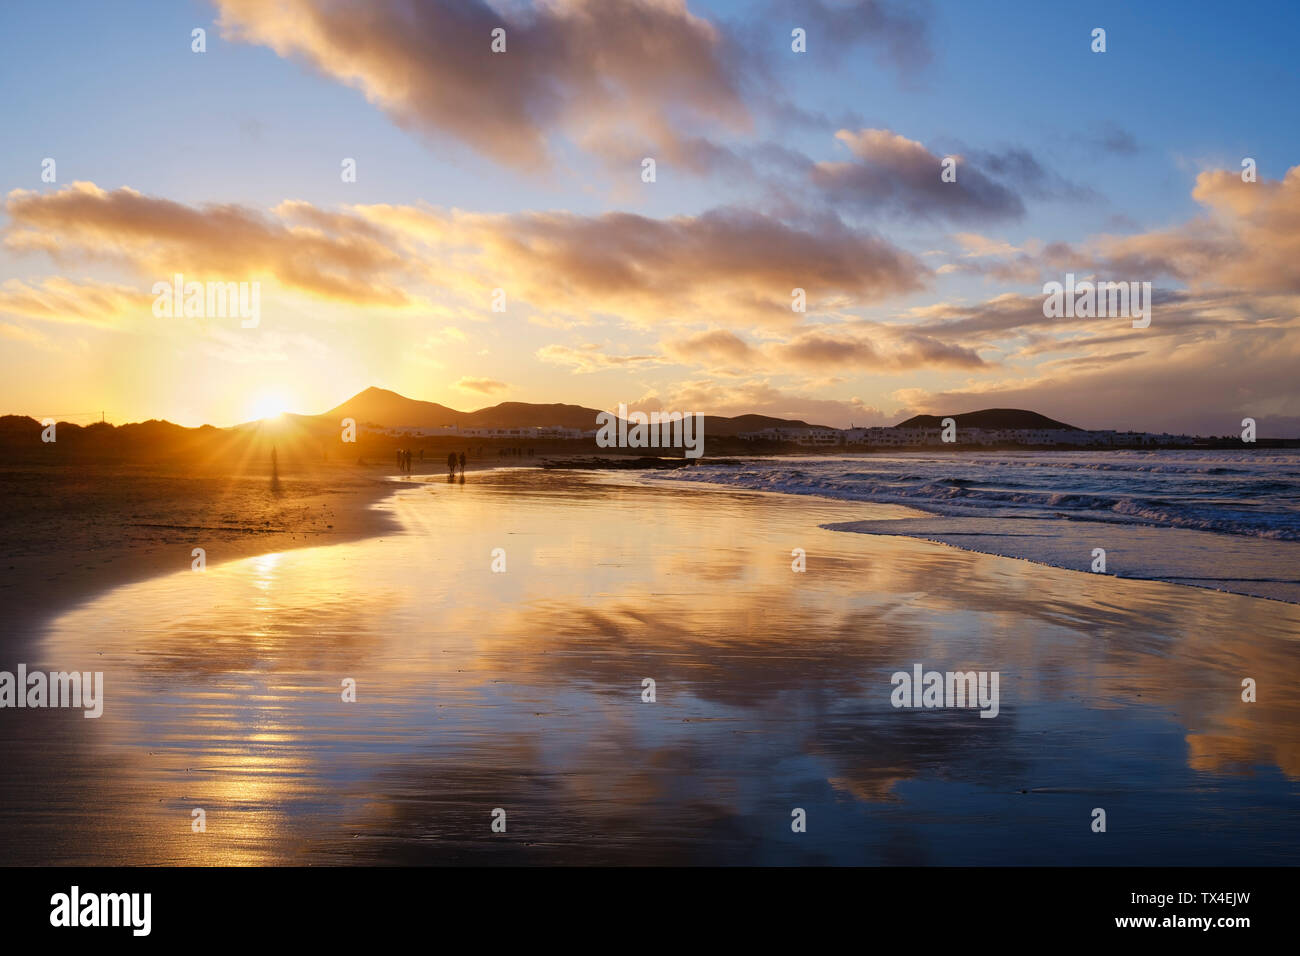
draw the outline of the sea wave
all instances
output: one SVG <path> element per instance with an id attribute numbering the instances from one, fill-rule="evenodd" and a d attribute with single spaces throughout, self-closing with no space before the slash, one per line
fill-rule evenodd
<path id="1" fill-rule="evenodd" d="M 834 458 L 768 458 L 704 464 L 653 475 L 649 480 L 706 482 L 755 490 L 905 505 L 939 515 L 1100 521 L 1192 529 L 1276 540 L 1300 540 L 1300 453 L 1206 452 L 1171 451 L 1131 452 L 1076 453 L 876 455 Z"/>

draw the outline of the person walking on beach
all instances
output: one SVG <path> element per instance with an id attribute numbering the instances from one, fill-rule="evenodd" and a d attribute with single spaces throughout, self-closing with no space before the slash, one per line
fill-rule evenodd
<path id="1" fill-rule="evenodd" d="M 459 456 L 459 463 L 460 469 L 462 476 L 464 475 L 466 463 L 466 456 L 464 452 L 461 452 Z"/>
<path id="2" fill-rule="evenodd" d="M 455 452 L 449 452 L 447 459 L 449 470 L 449 478 L 455 476 L 457 460 Z"/>

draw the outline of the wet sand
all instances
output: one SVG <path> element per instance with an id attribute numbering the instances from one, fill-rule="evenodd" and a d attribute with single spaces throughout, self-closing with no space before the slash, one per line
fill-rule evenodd
<path id="1" fill-rule="evenodd" d="M 208 566 L 262 554 L 356 540 L 397 530 L 390 515 L 370 507 L 392 493 L 392 482 L 437 476 L 446 465 L 416 461 L 409 479 L 396 473 L 395 464 L 285 463 L 274 482 L 266 466 L 241 470 L 223 462 L 182 465 L 82 461 L 61 465 L 10 463 L 0 468 L 0 488 L 6 505 L 0 515 L 0 601 L 7 610 L 0 624 L 0 653 L 15 657 L 48 618 L 116 587 L 191 568 L 194 547 L 203 548 Z M 471 462 L 469 471 L 492 466 L 485 462 Z"/>
<path id="2" fill-rule="evenodd" d="M 1186 529 L 1071 520 L 1044 520 L 1029 518 L 960 518 L 928 516 L 888 521 L 865 520 L 828 525 L 829 530 L 857 533 L 906 536 L 989 554 L 1023 559 L 1055 567 L 1093 573 L 1094 549 L 1102 548 L 1106 563 L 1104 573 L 1124 578 L 1169 582 L 1300 604 L 1300 543 L 1251 538 Z"/>
<path id="3" fill-rule="evenodd" d="M 13 613 L 1 630 L 5 651 L 18 652 L 24 639 L 54 610 L 72 606 L 119 585 L 191 568 L 193 547 L 204 548 L 208 563 L 217 564 L 262 553 L 363 537 L 386 530 L 381 516 L 365 507 L 387 493 L 381 473 L 357 475 L 340 467 L 334 474 L 283 478 L 277 495 L 265 476 L 197 477 L 169 474 L 152 469 L 100 469 L 88 480 L 75 469 L 46 469 L 19 476 L 11 470 L 5 475 L 6 501 L 11 504 L 3 518 L 4 550 L 0 598 Z"/>
<path id="4" fill-rule="evenodd" d="M 0 833 L 6 863 L 256 864 L 261 863 L 1287 864 L 1300 848 L 1300 715 L 1296 695 L 1300 607 L 1162 583 L 1086 575 L 904 538 L 837 533 L 819 525 L 909 516 L 907 508 L 648 482 L 632 476 L 502 471 L 471 474 L 465 484 L 410 482 L 379 506 L 400 532 L 234 561 L 120 587 L 49 622 L 27 662 L 34 667 L 103 670 L 107 687 L 104 717 L 87 721 L 76 711 L 0 711 L 8 731 Z M 890 674 L 918 663 L 927 669 L 999 671 L 1000 715 L 984 720 L 972 709 L 894 709 Z M 1241 702 L 1241 678 L 1258 681 L 1258 703 Z M 1095 807 L 1108 811 L 1107 833 L 1090 831 Z M 791 832 L 793 810 L 807 811 L 807 833 Z M 207 832 L 191 832 L 193 808 L 205 809 Z M 806 572 L 791 570 L 793 548 L 806 550 Z M 495 809 L 506 810 L 507 832 L 491 831 Z M 356 703 L 342 701 L 340 685 L 356 680 Z M 505 550 L 506 572 L 493 572 L 493 549 Z M 643 679 L 655 680 L 655 702 L 643 701 Z"/>

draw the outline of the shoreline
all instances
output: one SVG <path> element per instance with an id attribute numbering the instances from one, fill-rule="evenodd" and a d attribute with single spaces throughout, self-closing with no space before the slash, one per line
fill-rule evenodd
<path id="1" fill-rule="evenodd" d="M 1287 569 L 1300 568 L 1300 542 L 1293 539 L 1145 521 L 1123 521 L 1089 517 L 1088 512 L 1061 514 L 1051 517 L 1041 514 L 949 514 L 927 508 L 925 502 L 870 495 L 821 493 L 817 488 L 753 487 L 751 483 L 669 474 L 645 479 L 656 484 L 679 484 L 827 502 L 856 502 L 866 506 L 892 505 L 908 512 L 904 517 L 834 522 L 818 526 L 827 531 L 912 539 L 977 554 L 1014 559 L 1043 567 L 1123 580 L 1170 584 L 1300 606 L 1300 575 L 1283 576 Z"/>
<path id="2" fill-rule="evenodd" d="M 1194 573 L 1204 568 L 1193 561 L 1208 554 L 1194 545 L 1202 539 L 1245 545 L 1261 551 L 1284 551 L 1297 543 L 1157 525 L 1135 525 L 1077 519 L 1048 520 L 1029 518 L 964 518 L 931 513 L 916 506 L 863 500 L 861 505 L 893 507 L 914 512 L 912 516 L 819 524 L 817 528 L 834 532 L 906 539 L 934 544 L 969 553 L 1020 561 L 1039 567 L 1087 574 L 1091 577 L 1109 577 L 1116 580 L 1173 585 L 1300 607 L 1300 581 L 1234 577 L 1220 578 Z M 1154 537 L 1170 535 L 1190 542 L 1183 554 L 1187 556 L 1181 563 L 1167 565 L 1190 573 L 1178 575 L 1168 573 L 1141 575 L 1088 571 L 1092 543 L 1096 541 L 1121 541 L 1121 547 L 1107 547 L 1108 558 L 1126 557 L 1141 547 L 1146 555 L 1156 551 Z M 1086 538 L 1087 547 L 1078 546 L 1072 550 L 1080 555 L 1080 566 L 1072 566 L 1054 555 L 1014 553 L 1006 549 L 1013 539 L 1022 544 L 1033 537 L 1055 541 Z M 741 492 L 787 499 L 841 502 L 847 499 L 792 492 L 745 488 L 721 483 L 691 481 L 688 485 L 732 493 Z M 1007 530 L 1008 525 L 1053 529 L 1051 534 L 1018 533 Z M 1221 562 L 1232 547 L 1219 547 L 1207 560 Z M 988 542 L 986 548 L 948 539 L 959 537 Z M 1168 552 L 1160 552 L 1163 560 L 1169 561 Z M 1275 593 L 1258 593 L 1265 588 Z"/>
<path id="3" fill-rule="evenodd" d="M 51 518 L 48 514 L 7 515 L 4 554 L 0 559 L 0 596 L 8 610 L 0 634 L 0 654 L 18 659 L 30 654 L 50 621 L 97 599 L 115 589 L 191 568 L 193 547 L 204 547 L 207 568 L 257 556 L 373 537 L 401 530 L 392 517 L 374 506 L 401 488 L 401 483 L 373 468 L 361 473 L 354 466 L 340 466 L 337 475 L 322 470 L 283 476 L 281 496 L 268 502 L 257 477 L 237 476 L 219 479 L 226 486 L 218 499 L 197 495 L 183 515 L 129 513 L 130 504 L 118 501 L 116 509 L 91 515 L 74 510 L 76 524 L 43 534 L 41 525 Z M 155 472 L 148 479 L 173 487 L 159 508 L 174 508 L 191 477 Z M 236 520 L 221 524 L 207 504 L 220 508 Z"/>

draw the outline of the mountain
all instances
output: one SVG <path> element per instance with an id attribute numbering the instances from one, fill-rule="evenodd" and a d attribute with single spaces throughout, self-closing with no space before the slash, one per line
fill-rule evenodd
<path id="1" fill-rule="evenodd" d="M 1005 429 L 1060 429 L 1074 431 L 1083 430 L 1074 426 L 1053 420 L 1035 412 L 1017 409 L 986 409 L 950 416 L 918 415 L 898 424 L 897 428 L 941 428 L 943 417 L 952 417 L 959 428 Z"/>
<path id="2" fill-rule="evenodd" d="M 503 428 L 542 426 L 594 429 L 599 410 L 571 404 L 539 404 L 508 402 L 470 412 L 463 412 L 435 403 L 410 399 L 386 389 L 371 387 L 318 417 L 336 422 L 346 417 L 354 418 L 359 424 L 371 424 L 384 427 L 434 427 L 453 425 L 462 427 Z M 807 427 L 805 422 L 752 414 L 733 417 L 705 416 L 705 435 L 728 436 L 769 427 Z"/>
<path id="3" fill-rule="evenodd" d="M 755 414 L 746 414 L 730 418 L 715 416 L 705 416 L 704 431 L 705 435 L 722 436 L 731 436 L 744 432 L 758 431 L 766 428 L 787 427 L 815 427 L 801 420 L 790 420 Z"/>
<path id="4" fill-rule="evenodd" d="M 596 427 L 597 410 L 570 404 L 533 404 L 517 402 L 504 402 L 495 406 L 466 413 L 459 413 L 464 419 L 459 423 L 471 427 L 489 427 L 493 428 L 524 427 L 538 425 L 557 427 L 589 429 Z"/>
<path id="5" fill-rule="evenodd" d="M 349 416 L 361 424 L 372 424 L 387 427 L 435 427 L 455 424 L 459 425 L 466 414 L 436 403 L 410 399 L 389 390 L 370 387 L 318 417 L 340 420 Z"/>

